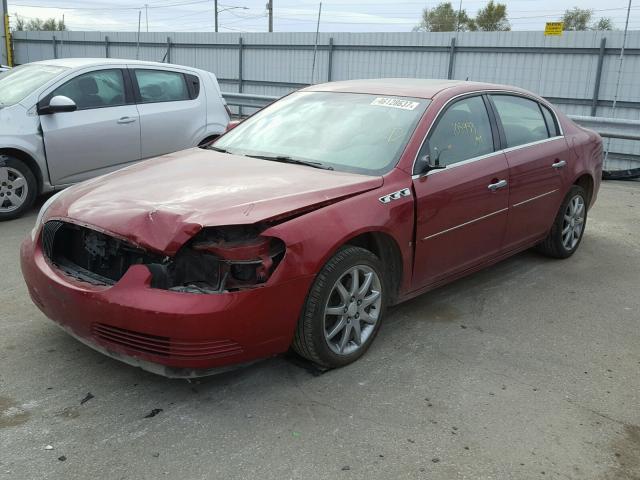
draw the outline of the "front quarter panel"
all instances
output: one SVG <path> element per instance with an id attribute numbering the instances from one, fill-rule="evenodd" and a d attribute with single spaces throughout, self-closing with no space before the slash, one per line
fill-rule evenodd
<path id="1" fill-rule="evenodd" d="M 50 190 L 49 179 L 42 137 L 39 127 L 39 118 L 33 109 L 29 110 L 19 103 L 8 107 L 0 109 L 0 150 L 5 149 L 16 149 L 28 155 L 35 160 L 40 172 L 44 185 L 42 185 L 44 191 Z"/>
<path id="2" fill-rule="evenodd" d="M 262 235 L 277 237 L 284 241 L 287 248 L 285 257 L 278 272 L 278 278 L 292 278 L 316 275 L 330 258 L 342 246 L 361 234 L 375 232 L 387 234 L 396 242 L 402 257 L 403 276 L 399 288 L 400 295 L 409 290 L 409 281 L 412 269 L 413 247 L 414 198 L 413 194 L 401 197 L 388 203 L 382 203 L 379 197 L 407 188 L 411 188 L 411 178 L 403 171 L 396 169 L 386 176 L 382 187 L 352 197 L 273 226 L 264 231 Z"/>

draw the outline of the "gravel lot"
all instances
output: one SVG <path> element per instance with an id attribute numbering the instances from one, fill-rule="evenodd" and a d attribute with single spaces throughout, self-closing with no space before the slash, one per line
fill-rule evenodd
<path id="1" fill-rule="evenodd" d="M 369 353 L 354 365 L 318 376 L 283 357 L 270 359 L 245 369 L 193 382 L 164 379 L 107 358 L 80 344 L 53 325 L 31 304 L 19 270 L 18 244 L 31 228 L 37 214 L 0 225 L 0 479 L 241 479 L 333 478 L 500 479 L 558 478 L 619 480 L 640 478 L 640 182 L 606 182 L 588 221 L 587 233 L 578 253 L 566 261 L 549 260 L 530 251 L 393 309 Z M 156 416 L 146 418 L 155 409 L 162 409 Z"/>

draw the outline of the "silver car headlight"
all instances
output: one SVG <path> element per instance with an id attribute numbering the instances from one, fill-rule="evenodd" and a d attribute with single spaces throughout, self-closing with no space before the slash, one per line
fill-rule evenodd
<path id="1" fill-rule="evenodd" d="M 35 241 L 38 230 L 42 224 L 43 218 L 45 214 L 48 209 L 53 203 L 56 200 L 65 192 L 63 190 L 53 195 L 44 203 L 39 212 L 36 221 L 35 225 L 31 233 L 32 240 Z"/>

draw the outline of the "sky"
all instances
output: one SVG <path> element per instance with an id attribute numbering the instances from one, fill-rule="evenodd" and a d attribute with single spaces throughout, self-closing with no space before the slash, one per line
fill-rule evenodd
<path id="1" fill-rule="evenodd" d="M 214 0 L 137 0 L 146 3 L 136 4 L 130 0 L 8 0 L 8 8 L 13 21 L 16 14 L 26 18 L 64 18 L 68 28 L 77 31 L 137 31 L 139 10 L 142 18 L 141 30 L 158 32 L 193 31 L 197 32 L 214 31 Z M 323 0 L 320 32 L 409 32 L 419 22 L 423 8 L 436 6 L 440 1 L 410 0 L 401 1 L 385 0 Z M 599 0 L 502 0 L 507 6 L 507 13 L 513 30 L 542 31 L 546 22 L 558 20 L 564 11 L 575 6 L 594 10 L 593 19 L 608 17 L 612 19 L 616 28 L 623 29 L 629 0 L 610 0 L 606 2 Z M 262 32 L 268 29 L 266 6 L 267 0 L 218 0 L 220 32 Z M 274 31 L 301 32 L 315 31 L 319 2 L 315 0 L 273 0 L 274 16 Z M 462 0 L 462 8 L 473 17 L 489 0 Z M 630 29 L 640 30 L 640 0 L 633 0 L 629 25 Z M 457 9 L 459 0 L 453 0 Z"/>

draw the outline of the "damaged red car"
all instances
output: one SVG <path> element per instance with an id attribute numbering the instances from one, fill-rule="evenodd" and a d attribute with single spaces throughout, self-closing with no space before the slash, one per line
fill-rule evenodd
<path id="1" fill-rule="evenodd" d="M 292 350 L 323 367 L 342 367 L 363 355 L 375 338 L 389 307 L 531 247 L 556 258 L 570 257 L 581 243 L 589 207 L 594 203 L 600 184 L 603 146 L 598 134 L 581 128 L 540 97 L 518 88 L 459 81 L 389 79 L 338 82 L 308 87 L 283 98 L 239 124 L 206 149 L 195 148 L 153 159 L 72 187 L 52 197 L 41 209 L 33 232 L 21 247 L 22 270 L 32 299 L 43 313 L 79 340 L 112 357 L 169 377 L 193 377 Z"/>

